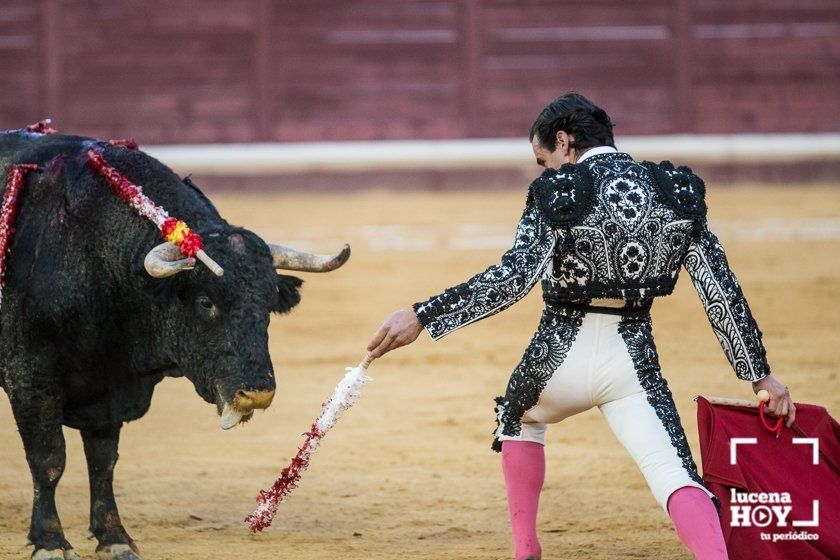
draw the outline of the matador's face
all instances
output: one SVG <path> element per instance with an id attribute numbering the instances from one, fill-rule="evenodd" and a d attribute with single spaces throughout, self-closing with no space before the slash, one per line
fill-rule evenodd
<path id="1" fill-rule="evenodd" d="M 568 145 L 568 135 L 562 131 L 558 133 L 558 141 L 554 151 L 550 151 L 540 143 L 536 135 L 532 140 L 532 149 L 538 165 L 548 168 L 559 168 L 563 163 L 570 163 Z M 561 134 L 566 136 L 560 138 Z"/>

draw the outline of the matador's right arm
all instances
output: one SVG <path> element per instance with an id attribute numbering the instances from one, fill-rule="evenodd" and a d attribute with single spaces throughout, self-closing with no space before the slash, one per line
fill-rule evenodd
<path id="1" fill-rule="evenodd" d="M 459 328 L 502 311 L 526 295 L 537 282 L 554 252 L 556 234 L 540 210 L 531 187 L 526 201 L 526 205 L 518 225 L 514 244 L 502 257 L 500 264 L 493 265 L 468 280 L 424 301 L 413 304 L 413 308 L 420 322 L 433 339 L 438 339 Z"/>

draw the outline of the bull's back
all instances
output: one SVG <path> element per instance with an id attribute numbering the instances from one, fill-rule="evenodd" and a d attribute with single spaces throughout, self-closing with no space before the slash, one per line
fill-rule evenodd
<path id="1" fill-rule="evenodd" d="M 0 132 L 0 164 L 3 170 L 3 188 L 5 188 L 5 178 L 9 166 L 17 164 L 28 163 L 45 164 L 60 154 L 71 155 L 80 155 L 85 147 L 94 143 L 93 139 L 84 137 L 55 134 L 44 134 L 21 131 Z"/>
<path id="2" fill-rule="evenodd" d="M 84 219 L 74 219 L 74 211 L 90 205 L 91 194 L 81 190 L 92 191 L 81 179 L 87 176 L 85 151 L 95 141 L 83 137 L 39 134 L 16 131 L 0 133 L 0 189 L 5 192 L 9 167 L 20 164 L 38 164 L 39 170 L 28 174 L 18 199 L 19 209 L 13 225 L 14 230 L 5 264 L 5 283 L 0 311 L 0 344 L 8 345 L 19 339 L 31 339 L 52 322 L 64 321 L 77 314 L 77 305 L 69 296 L 74 291 L 72 286 L 90 284 L 83 265 L 86 259 L 83 237 L 93 237 Z M 28 328 L 28 335 L 18 331 Z M 1 354 L 9 348 L 0 348 Z"/>

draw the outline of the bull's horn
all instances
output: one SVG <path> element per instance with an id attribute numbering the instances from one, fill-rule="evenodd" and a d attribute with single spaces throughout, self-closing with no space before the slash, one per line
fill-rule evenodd
<path id="1" fill-rule="evenodd" d="M 164 278 L 172 276 L 182 271 L 195 268 L 195 258 L 179 258 L 183 256 L 178 246 L 170 242 L 164 242 L 150 250 L 144 260 L 144 266 L 149 275 L 155 278 Z"/>
<path id="2" fill-rule="evenodd" d="M 220 423 L 222 429 L 227 430 L 239 424 L 242 419 L 243 419 L 244 413 L 233 407 L 226 402 L 223 407 L 223 411 L 221 416 Z"/>
<path id="3" fill-rule="evenodd" d="M 340 267 L 349 259 L 350 253 L 350 245 L 346 243 L 341 251 L 332 255 L 315 254 L 296 250 L 276 244 L 268 244 L 270 248 L 275 268 L 283 270 L 290 270 L 310 272 L 328 272 L 336 269 Z"/>

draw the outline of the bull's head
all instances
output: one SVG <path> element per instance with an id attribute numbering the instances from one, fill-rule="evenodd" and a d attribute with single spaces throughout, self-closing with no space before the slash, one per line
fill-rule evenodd
<path id="1" fill-rule="evenodd" d="M 147 254 L 144 263 L 146 271 L 154 278 L 172 278 L 166 281 L 176 283 L 178 299 L 177 309 L 167 309 L 167 327 L 173 331 L 165 333 L 170 354 L 180 371 L 193 382 L 198 393 L 206 400 L 216 404 L 224 430 L 250 419 L 254 410 L 267 408 L 272 402 L 276 386 L 268 348 L 268 327 L 270 313 L 286 313 L 300 301 L 298 290 L 303 281 L 295 277 L 277 274 L 276 270 L 327 272 L 337 269 L 346 262 L 351 252 L 348 245 L 335 255 L 318 255 L 267 243 L 248 230 L 229 227 L 222 231 L 204 236 L 206 250 L 224 269 L 224 275 L 216 276 L 201 265 L 197 270 L 195 259 L 183 257 L 178 247 L 170 243 L 159 244 Z"/>

